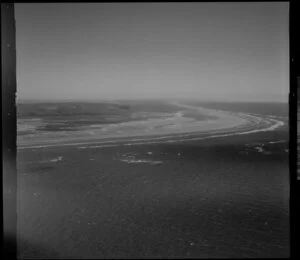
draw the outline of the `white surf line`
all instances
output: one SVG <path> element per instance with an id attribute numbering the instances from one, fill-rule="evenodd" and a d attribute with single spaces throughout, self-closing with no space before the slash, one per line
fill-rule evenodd
<path id="1" fill-rule="evenodd" d="M 17 147 L 17 149 L 21 149 L 38 148 L 43 148 L 50 147 L 63 146 L 82 145 L 89 144 L 106 143 L 115 143 L 119 141 L 116 140 L 112 141 L 106 141 L 86 142 L 70 143 L 61 144 L 63 143 L 46 144 L 40 145 L 27 146 L 23 146 Z"/>
<path id="2" fill-rule="evenodd" d="M 164 139 L 188 137 L 192 134 L 188 134 L 173 136 L 154 137 L 150 138 L 138 138 L 130 140 L 118 140 L 106 141 L 102 141 L 94 142 L 96 141 L 86 142 L 74 143 L 58 144 L 60 143 L 54 144 L 50 144 L 33 146 L 19 147 L 17 148 L 20 149 L 25 149 L 44 148 L 48 147 L 67 146 L 87 145 L 94 144 L 100 144 L 100 145 L 84 147 L 79 147 L 79 149 L 93 148 L 110 147 L 116 147 L 122 145 L 139 145 L 143 144 L 166 143 L 170 143 L 186 141 L 193 140 L 201 140 L 205 139 L 225 136 L 229 136 L 239 134 L 244 134 L 258 132 L 263 131 L 262 129 L 252 130 L 245 132 L 238 132 L 234 131 L 235 129 L 232 129 L 234 132 L 233 133 L 229 133 L 224 129 L 220 129 L 219 134 L 220 135 L 213 135 L 209 137 L 198 137 L 185 139 L 167 140 L 163 141 L 163 138 Z M 125 142 L 127 141 L 131 142 L 140 141 L 145 141 L 145 142 L 125 144 L 119 143 L 117 142 Z M 104 145 L 111 143 L 116 143 L 115 144 L 108 145 Z M 226 134 L 220 134 L 225 131 Z M 159 140 L 162 139 L 162 141 L 156 141 L 154 140 Z M 193 133 L 197 135 L 197 132 Z M 208 132 L 204 133 L 202 134 L 208 134 L 206 133 Z M 148 141 L 151 140 L 150 142 Z"/>
<path id="3" fill-rule="evenodd" d="M 195 131 L 176 135 L 172 134 L 164 136 L 152 137 L 141 138 L 127 139 L 121 139 L 106 141 L 100 141 L 102 140 L 85 142 L 69 143 L 64 143 L 66 144 L 59 143 L 49 144 L 25 146 L 21 147 L 21 146 L 16 148 L 19 149 L 30 149 L 45 148 L 49 147 L 66 146 L 77 146 L 81 145 L 100 144 L 92 147 L 115 147 L 120 145 L 120 142 L 126 142 L 130 141 L 131 142 L 146 141 L 159 140 L 177 138 L 182 138 L 189 137 L 195 135 L 205 135 L 209 133 L 219 134 L 231 132 L 236 133 L 237 130 L 241 130 L 244 128 L 249 128 L 249 124 L 242 124 L 242 125 L 231 128 L 221 129 L 213 131 L 209 131 L 203 132 Z M 89 147 L 87 147 L 79 147 L 79 149 L 85 149 Z M 119 143 L 116 145 L 112 144 L 114 143 Z M 130 138 L 130 136 L 126 137 L 124 138 Z M 101 145 L 104 144 L 105 146 Z M 110 145 L 105 145 L 108 144 Z"/>
<path id="4" fill-rule="evenodd" d="M 18 149 L 41 148 L 51 147 L 64 146 L 85 145 L 96 144 L 100 144 L 100 145 L 85 147 L 79 147 L 79 149 L 93 148 L 108 147 L 116 147 L 122 145 L 132 145 L 130 144 L 116 144 L 119 142 L 129 142 L 144 141 L 146 142 L 134 143 L 137 145 L 148 143 L 162 143 L 162 141 L 158 141 L 154 142 L 152 140 L 160 140 L 173 138 L 177 138 L 190 137 L 190 135 L 197 134 L 197 131 L 193 132 L 195 133 L 191 133 L 173 136 L 167 135 L 169 136 L 156 137 L 142 138 L 138 138 L 129 140 L 123 139 L 107 141 L 102 141 L 94 142 L 96 141 L 86 142 L 75 143 L 57 144 L 50 144 L 33 146 L 19 147 L 18 148 Z M 220 134 L 225 131 L 226 135 L 223 136 L 227 136 L 230 134 L 238 134 L 236 130 L 242 126 L 240 126 L 230 129 L 234 132 L 232 133 L 228 133 L 228 129 L 222 129 L 214 131 L 216 135 L 218 132 L 219 134 L 217 136 L 221 136 Z M 168 143 L 172 143 L 181 141 L 185 141 L 178 139 L 174 140 L 170 139 L 172 140 L 167 140 L 164 142 Z M 191 140 L 201 140 L 200 137 L 196 137 L 196 139 L 191 138 L 187 139 L 185 139 L 186 141 Z M 115 143 L 115 145 L 106 145 L 104 144 Z M 243 127 L 247 127 L 247 124 L 243 125 L 242 124 Z M 216 137 L 214 134 L 212 137 Z M 205 140 L 208 137 L 204 137 Z M 201 135 L 208 133 L 206 132 Z M 198 132 L 198 134 L 201 134 L 201 133 Z M 151 140 L 152 142 L 148 142 Z"/>
<path id="5" fill-rule="evenodd" d="M 196 141 L 210 139 L 222 137 L 225 137 L 237 135 L 242 135 L 255 133 L 262 132 L 271 131 L 276 129 L 284 124 L 283 122 L 276 120 L 274 120 L 278 122 L 277 123 L 267 128 L 259 129 L 252 130 L 244 132 L 239 132 L 223 134 L 215 135 L 204 137 L 200 137 L 181 139 L 172 140 L 152 141 L 148 141 L 136 143 L 117 144 L 113 145 L 99 145 L 95 146 L 81 147 L 81 149 L 95 148 L 112 147 L 127 146 L 131 146 L 149 144 L 168 143 L 186 142 L 191 141 Z"/>
<path id="6" fill-rule="evenodd" d="M 228 133 L 228 130 L 233 131 L 235 131 L 241 128 L 249 127 L 249 124 L 246 123 L 232 128 L 221 129 L 204 132 L 195 131 L 182 133 L 172 134 L 167 135 L 163 136 L 151 136 L 144 138 L 135 138 L 130 140 L 126 139 L 118 139 L 105 141 L 103 140 L 83 142 L 69 143 L 61 144 L 63 143 L 38 144 L 40 145 L 26 145 L 22 147 L 22 146 L 17 147 L 17 149 L 28 149 L 43 148 L 50 147 L 63 146 L 67 146 L 97 144 L 106 144 L 131 141 L 132 142 L 138 141 L 153 140 L 161 140 L 165 139 L 176 138 L 189 137 L 189 136 L 197 134 L 197 135 L 201 134 L 214 133 L 220 133 L 224 132 L 224 131 Z M 126 136 L 128 137 L 123 137 L 126 138 L 130 138 L 130 136 Z"/>
<path id="7" fill-rule="evenodd" d="M 276 124 L 271 126 L 267 128 L 251 130 L 244 132 L 237 132 L 221 134 L 213 135 L 205 137 L 198 137 L 181 139 L 165 140 L 149 141 L 149 139 L 145 139 L 141 140 L 145 142 L 121 143 L 116 143 L 119 141 L 111 141 L 115 143 L 116 144 L 104 144 L 104 142 L 97 142 L 101 145 L 88 146 L 78 147 L 78 149 L 83 149 L 98 148 L 109 147 L 130 146 L 148 144 L 169 143 L 183 142 L 194 141 L 204 140 L 209 139 L 223 137 L 238 135 L 242 135 L 255 133 L 275 130 L 277 128 L 283 125 L 284 123 L 280 121 L 279 120 Z M 77 143 L 59 144 L 45 145 L 41 146 L 27 147 L 23 147 L 20 149 L 39 148 L 40 148 L 52 146 L 52 147 L 59 146 L 70 146 L 95 144 L 95 142 L 88 142 L 84 143 Z M 126 141 L 133 141 L 131 140 L 123 140 Z"/>
<path id="8" fill-rule="evenodd" d="M 189 137 L 192 133 L 174 136 L 164 136 L 144 138 L 138 138 L 130 140 L 123 140 L 99 141 L 82 142 L 74 143 L 67 143 L 63 144 L 61 143 L 30 146 L 17 147 L 17 149 L 29 149 L 42 148 L 62 146 L 76 146 L 81 145 L 100 144 L 100 145 L 84 147 L 79 147 L 79 149 L 93 148 L 110 147 L 115 147 L 123 145 L 138 145 L 145 144 L 164 143 L 168 143 L 181 142 L 186 141 L 201 140 L 219 137 L 224 137 L 228 136 L 254 133 L 266 131 L 271 131 L 285 124 L 284 122 L 273 119 L 265 119 L 259 118 L 255 116 L 243 113 L 236 113 L 236 114 L 254 118 L 264 122 L 268 122 L 269 120 L 277 123 L 267 128 L 251 130 L 244 132 L 239 132 L 227 133 L 230 128 L 224 129 L 220 129 L 219 135 L 214 135 L 206 137 L 197 137 L 184 139 L 168 140 L 163 140 L 164 139 Z M 146 142 L 121 144 L 117 142 L 124 142 L 128 141 L 144 141 Z M 223 131 L 226 131 L 226 134 L 222 134 Z M 160 139 L 163 141 L 154 141 Z M 110 145 L 109 143 L 116 143 Z M 245 128 L 248 125 L 244 125 Z M 192 134 L 197 134 L 196 132 Z M 191 107 L 194 108 L 198 107 Z M 227 112 L 229 111 L 224 111 Z M 208 133 L 203 133 L 206 134 Z"/>

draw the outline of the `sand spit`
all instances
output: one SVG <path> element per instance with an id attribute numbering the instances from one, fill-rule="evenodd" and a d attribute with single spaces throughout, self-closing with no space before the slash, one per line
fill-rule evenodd
<path id="1" fill-rule="evenodd" d="M 240 113 L 235 113 L 226 111 L 207 109 L 201 107 L 175 103 L 182 108 L 197 111 L 202 115 L 215 116 L 215 119 L 199 120 L 184 116 L 183 113 L 178 112 L 167 118 L 152 118 L 148 120 L 134 121 L 106 125 L 97 130 L 93 124 L 93 135 L 90 134 L 90 129 L 79 131 L 75 131 L 67 134 L 63 131 L 58 133 L 45 133 L 42 135 L 37 135 L 28 139 L 21 137 L 18 138 L 18 149 L 39 148 L 62 146 L 76 146 L 80 149 L 108 147 L 114 147 L 122 145 L 126 146 L 147 144 L 160 143 L 169 143 L 199 140 L 237 135 L 242 135 L 262 132 L 271 131 L 283 126 L 284 122 L 280 120 L 264 116 L 257 116 L 252 114 Z"/>

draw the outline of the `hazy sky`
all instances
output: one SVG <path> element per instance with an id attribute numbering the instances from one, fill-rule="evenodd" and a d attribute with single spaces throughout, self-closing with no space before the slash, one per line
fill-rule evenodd
<path id="1" fill-rule="evenodd" d="M 82 3 L 16 4 L 17 76 L 17 95 L 19 99 L 93 99 L 118 98 L 189 97 L 203 99 L 212 99 L 228 101 L 288 101 L 289 83 L 289 48 L 288 19 L 289 5 L 285 2 L 269 3 L 174 3 Z"/>

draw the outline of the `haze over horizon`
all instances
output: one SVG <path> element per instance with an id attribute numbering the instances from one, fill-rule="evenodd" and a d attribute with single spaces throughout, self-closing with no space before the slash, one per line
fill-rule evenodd
<path id="1" fill-rule="evenodd" d="M 17 57 L 17 100 L 101 100 L 158 98 L 175 99 L 180 98 L 225 101 L 288 102 L 289 78 L 288 3 L 280 2 L 242 3 L 77 3 L 15 4 Z"/>

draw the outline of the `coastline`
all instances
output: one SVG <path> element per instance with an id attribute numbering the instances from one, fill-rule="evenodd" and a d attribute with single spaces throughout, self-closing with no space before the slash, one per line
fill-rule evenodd
<path id="1" fill-rule="evenodd" d="M 131 121 L 113 124 L 101 125 L 95 125 L 85 126 L 82 130 L 72 131 L 44 132 L 30 136 L 18 135 L 17 143 L 19 149 L 48 147 L 55 146 L 99 144 L 106 146 L 117 146 L 112 143 L 129 142 L 135 144 L 139 141 L 148 143 L 159 142 L 174 142 L 183 141 L 182 138 L 189 140 L 198 140 L 210 138 L 251 133 L 256 132 L 273 130 L 285 124 L 284 122 L 268 117 L 260 117 L 244 113 L 235 113 L 226 111 L 209 109 L 200 107 L 179 104 L 177 105 L 185 108 L 197 110 L 202 115 L 214 116 L 216 119 L 199 120 L 176 113 L 169 117 L 164 119 L 156 118 L 147 120 Z M 33 120 L 34 123 L 39 120 Z"/>

